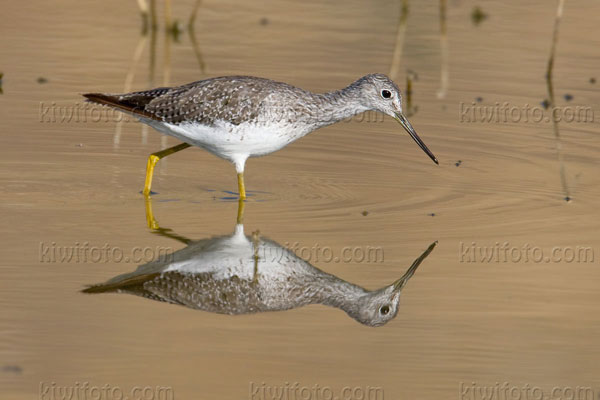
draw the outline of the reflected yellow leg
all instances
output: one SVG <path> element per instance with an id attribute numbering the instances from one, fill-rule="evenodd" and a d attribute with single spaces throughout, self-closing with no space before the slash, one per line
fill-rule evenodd
<path id="1" fill-rule="evenodd" d="M 246 198 L 246 194 L 244 180 L 244 176 L 243 172 L 237 174 L 238 182 L 239 195 L 242 200 Z"/>
<path id="2" fill-rule="evenodd" d="M 237 220 L 237 224 L 243 224 L 244 212 L 245 203 L 243 199 L 239 199 L 238 206 Z"/>
<path id="3" fill-rule="evenodd" d="M 253 232 L 252 235 L 252 239 L 254 250 L 254 273 L 252 281 L 252 283 L 257 283 L 258 281 L 258 273 L 259 255 L 260 233 L 259 229 L 258 231 Z"/>
<path id="4" fill-rule="evenodd" d="M 146 195 L 145 198 L 145 206 L 147 225 L 153 232 L 162 236 L 168 237 L 186 244 L 191 244 L 192 240 L 186 237 L 179 235 L 175 233 L 170 229 L 166 228 L 161 228 L 155 218 L 153 213 L 152 206 L 152 202 L 151 197 Z"/>
<path id="5" fill-rule="evenodd" d="M 152 208 L 152 201 L 150 197 L 151 196 L 145 195 L 145 207 L 146 219 L 148 227 L 153 230 L 157 230 L 161 228 L 160 227 L 157 221 L 155 220 Z"/>
<path id="6" fill-rule="evenodd" d="M 146 196 L 150 194 L 153 176 L 154 168 L 157 162 L 161 159 L 169 155 L 187 148 L 192 145 L 185 143 L 180 144 L 152 154 L 148 157 L 146 176 L 144 188 L 143 193 Z"/>

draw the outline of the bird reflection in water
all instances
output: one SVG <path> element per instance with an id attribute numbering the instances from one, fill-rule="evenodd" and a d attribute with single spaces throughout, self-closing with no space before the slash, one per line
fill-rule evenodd
<path id="1" fill-rule="evenodd" d="M 373 327 L 384 325 L 396 316 L 402 290 L 424 259 L 430 254 L 437 242 L 432 243 L 413 263 L 401 278 L 392 283 L 377 290 L 370 291 L 320 270 L 279 244 L 262 236 L 257 231 L 247 237 L 239 217 L 233 234 L 195 241 L 191 241 L 159 226 L 152 216 L 151 202 L 147 202 L 148 223 L 158 233 L 183 242 L 188 246 L 165 257 L 140 266 L 133 272 L 116 276 L 105 283 L 91 286 L 84 290 L 85 293 L 126 293 L 209 312 L 234 315 L 287 310 L 311 304 L 320 304 L 339 308 L 360 323 Z"/>

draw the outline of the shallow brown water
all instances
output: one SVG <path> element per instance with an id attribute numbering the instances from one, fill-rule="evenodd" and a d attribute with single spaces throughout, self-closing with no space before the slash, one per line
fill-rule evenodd
<path id="1" fill-rule="evenodd" d="M 538 387 L 549 397 L 553 388 L 591 387 L 596 397 L 600 391 L 599 228 L 598 122 L 560 123 L 561 157 L 551 122 L 461 122 L 460 103 L 494 107 L 495 103 L 537 107 L 547 96 L 545 74 L 556 9 L 555 2 L 482 2 L 489 17 L 476 27 L 471 21 L 472 1 L 447 2 L 447 58 L 441 56 L 439 2 L 411 2 L 396 80 L 404 89 L 407 69 L 415 71 L 412 123 L 441 162 L 436 168 L 393 120 L 342 123 L 323 129 L 272 155 L 247 162 L 246 183 L 255 193 L 246 204 L 245 233 L 257 231 L 281 244 L 328 247 L 337 255 L 345 248 L 380 247 L 385 253 L 383 262 L 310 262 L 327 272 L 371 290 L 393 282 L 434 239 L 440 243 L 405 288 L 398 317 L 380 329 L 362 326 L 337 309 L 314 305 L 289 311 L 233 317 L 202 312 L 125 295 L 83 295 L 80 289 L 137 268 L 134 262 L 55 262 L 42 250 L 51 246 L 113 246 L 127 253 L 138 247 L 180 249 L 185 245 L 151 232 L 146 225 L 142 187 L 147 154 L 177 143 L 133 122 L 95 121 L 52 121 L 53 110 L 81 105 L 80 93 L 92 91 L 121 92 L 132 69 L 131 90 L 231 74 L 259 75 L 320 92 L 342 87 L 368 72 L 390 72 L 398 35 L 400 1 L 291 2 L 203 1 L 194 30 L 204 69 L 185 30 L 178 41 L 168 44 L 162 31 L 157 32 L 155 62 L 151 62 L 152 39 L 141 36 L 136 2 L 47 2 L 7 3 L 2 6 L 0 69 L 4 74 L 0 103 L 2 155 L 0 169 L 3 256 L 0 284 L 0 398 L 12 399 L 53 398 L 43 387 L 67 387 L 86 382 L 97 387 L 171 387 L 176 398 L 269 398 L 252 391 L 260 386 L 330 387 L 339 398 L 344 387 L 358 388 L 354 397 L 375 386 L 389 399 L 482 398 L 460 385 Z M 160 162 L 155 175 L 153 209 L 159 224 L 193 240 L 228 234 L 234 230 L 237 202 L 225 199 L 235 187 L 234 168 L 200 149 L 189 149 Z M 558 107 L 596 106 L 599 83 L 590 83 L 600 66 L 597 2 L 566 3 L 557 49 L 553 83 Z M 501 247 L 508 241 L 508 260 L 486 261 L 464 247 Z M 542 262 L 516 260 L 509 253 L 528 244 L 544 254 Z M 194 1 L 175 1 L 172 15 L 185 21 Z M 569 257 L 578 248 L 587 249 L 587 259 Z M 439 95 L 444 69 L 447 76 L 445 96 Z M 548 259 L 557 247 L 562 260 Z"/>

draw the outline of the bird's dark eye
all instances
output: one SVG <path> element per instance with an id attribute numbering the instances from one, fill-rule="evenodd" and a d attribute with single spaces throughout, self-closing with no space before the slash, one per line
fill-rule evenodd
<path id="1" fill-rule="evenodd" d="M 381 96 L 386 99 L 387 99 L 391 98 L 392 94 L 389 90 L 382 90 L 381 92 Z"/>
<path id="2" fill-rule="evenodd" d="M 390 310 L 389 306 L 385 305 L 386 306 L 382 306 L 379 311 L 381 315 L 385 315 L 388 314 Z"/>

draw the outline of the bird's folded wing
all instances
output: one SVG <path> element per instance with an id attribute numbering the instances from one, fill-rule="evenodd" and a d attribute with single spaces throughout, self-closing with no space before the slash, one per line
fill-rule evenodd
<path id="1" fill-rule="evenodd" d="M 193 83 L 175 88 L 155 98 L 145 106 L 145 111 L 165 122 L 174 124 L 189 123 L 196 123 L 211 126 L 219 122 L 223 122 L 238 125 L 244 122 L 256 119 L 264 105 L 265 98 L 271 93 L 270 86 L 266 84 L 264 79 L 251 79 L 244 77 L 228 77 L 224 79 L 217 78 Z"/>
<path id="2" fill-rule="evenodd" d="M 113 107 L 140 117 L 173 124 L 196 123 L 211 126 L 221 122 L 236 125 L 257 120 L 262 117 L 274 120 L 272 113 L 282 112 L 281 107 L 293 107 L 295 100 L 305 91 L 283 83 L 261 78 L 242 76 L 231 76 L 203 80 L 176 87 L 164 88 L 121 94 L 88 93 L 84 95 L 88 100 Z"/>

